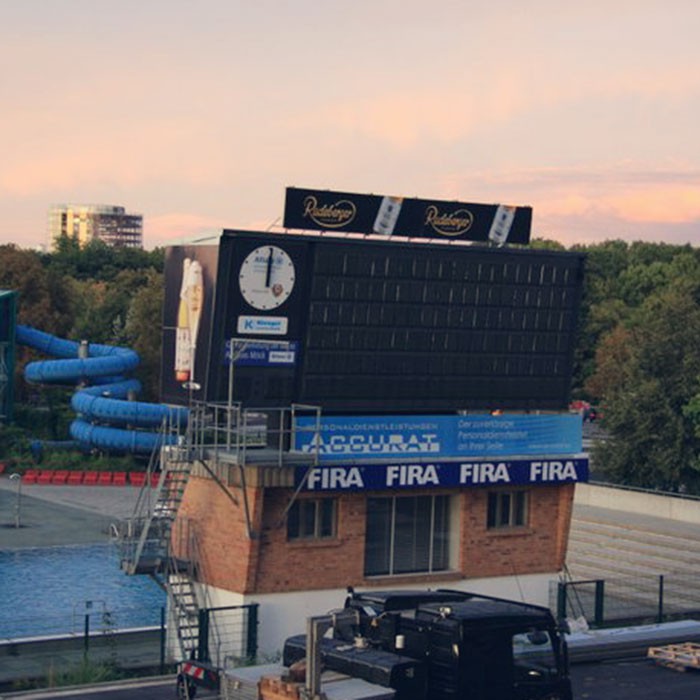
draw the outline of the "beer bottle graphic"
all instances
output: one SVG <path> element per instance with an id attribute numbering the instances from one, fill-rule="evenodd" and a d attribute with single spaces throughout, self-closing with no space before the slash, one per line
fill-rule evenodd
<path id="1" fill-rule="evenodd" d="M 392 235 L 399 216 L 403 200 L 401 197 L 385 196 L 382 201 L 373 226 L 373 232 L 378 234 L 387 235 Z"/>
<path id="2" fill-rule="evenodd" d="M 178 383 L 194 382 L 194 369 L 196 345 L 203 303 L 204 289 L 201 263 L 186 257 L 183 261 L 183 270 L 177 319 L 175 347 L 175 378 Z"/>
<path id="3" fill-rule="evenodd" d="M 516 211 L 516 207 L 507 205 L 498 205 L 488 236 L 488 240 L 501 247 L 506 242 L 514 220 Z"/>

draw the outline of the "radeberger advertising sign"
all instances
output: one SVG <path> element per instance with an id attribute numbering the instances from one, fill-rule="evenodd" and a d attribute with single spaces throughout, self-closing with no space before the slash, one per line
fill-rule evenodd
<path id="1" fill-rule="evenodd" d="M 500 204 L 482 204 L 339 192 L 324 190 L 310 190 L 290 187 L 286 191 L 284 227 L 292 229 L 351 232 L 387 236 L 491 242 L 500 245 L 507 243 L 525 244 L 529 243 L 532 215 L 532 208 Z"/>

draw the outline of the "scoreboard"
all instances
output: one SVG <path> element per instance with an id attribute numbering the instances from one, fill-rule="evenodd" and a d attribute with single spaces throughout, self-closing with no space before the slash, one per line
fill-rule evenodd
<path id="1" fill-rule="evenodd" d="M 582 254 L 547 250 L 294 234 L 264 233 L 225 230 L 220 240 L 208 342 L 201 345 L 208 352 L 206 379 L 201 398 L 211 401 L 225 401 L 230 391 L 230 342 L 233 337 L 244 347 L 233 368 L 232 398 L 250 407 L 284 406 L 294 402 L 316 405 L 331 413 L 435 413 L 462 410 L 563 410 L 568 404 L 584 262 Z"/>

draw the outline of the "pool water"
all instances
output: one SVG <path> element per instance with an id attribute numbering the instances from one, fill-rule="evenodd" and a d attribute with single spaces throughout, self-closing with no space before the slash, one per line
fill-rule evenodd
<path id="1" fill-rule="evenodd" d="M 164 591 L 148 576 L 127 576 L 120 568 L 116 544 L 85 545 L 29 548 L 18 550 L 0 550 L 0 593 L 3 611 L 0 615 L 0 640 L 84 632 L 86 619 L 90 630 L 119 629 L 159 625 L 166 598 Z"/>

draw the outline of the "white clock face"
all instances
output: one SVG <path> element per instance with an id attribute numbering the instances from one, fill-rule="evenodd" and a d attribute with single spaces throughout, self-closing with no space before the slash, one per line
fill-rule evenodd
<path id="1" fill-rule="evenodd" d="M 285 302 L 293 290 L 295 279 L 295 269 L 294 264 L 289 255 L 282 249 L 276 246 L 269 245 L 256 248 L 247 256 L 241 265 L 239 276 L 239 282 L 241 293 L 247 303 L 255 309 L 264 310 L 275 309 Z"/>

